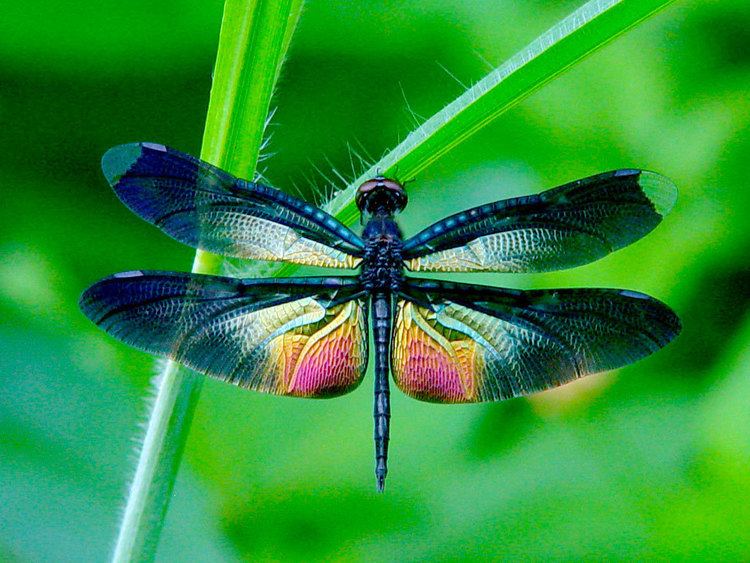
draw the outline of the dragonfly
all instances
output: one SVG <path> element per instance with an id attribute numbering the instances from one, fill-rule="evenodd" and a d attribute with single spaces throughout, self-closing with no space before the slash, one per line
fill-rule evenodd
<path id="1" fill-rule="evenodd" d="M 354 275 L 276 278 L 244 278 L 161 271 L 130 271 L 106 277 L 85 290 L 79 302 L 83 313 L 110 335 L 141 350 L 166 357 L 206 375 L 250 390 L 292 397 L 329 398 L 351 392 L 364 380 L 371 345 L 374 349 L 374 425 L 376 489 L 384 491 L 389 444 L 390 406 L 389 374 L 407 396 L 434 403 L 477 403 L 505 400 L 553 388 L 590 374 L 626 366 L 662 348 L 681 331 L 680 319 L 665 303 L 632 290 L 590 288 L 521 290 L 414 277 L 417 272 L 546 272 L 587 264 L 636 241 L 655 228 L 675 203 L 677 191 L 671 180 L 652 172 L 628 168 L 595 175 L 536 194 L 488 203 L 450 216 L 405 239 L 395 219 L 409 199 L 401 182 L 378 175 L 359 186 L 355 198 L 364 225 L 361 236 L 318 207 L 263 184 L 237 178 L 215 166 L 162 144 L 141 142 L 116 146 L 103 155 L 102 170 L 120 200 L 135 213 L 181 243 L 222 256 L 352 270 Z"/>

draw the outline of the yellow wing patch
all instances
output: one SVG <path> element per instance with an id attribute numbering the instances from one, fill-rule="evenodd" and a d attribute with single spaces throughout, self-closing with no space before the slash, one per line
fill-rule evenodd
<path id="1" fill-rule="evenodd" d="M 367 317 L 363 301 L 352 301 L 326 309 L 313 299 L 306 299 L 263 310 L 259 319 L 267 335 L 267 346 L 254 352 L 258 359 L 253 371 L 261 376 L 261 384 L 252 388 L 277 394 L 304 397 L 316 397 L 340 395 L 351 390 L 361 382 L 367 363 Z M 258 381 L 253 376 L 247 382 Z"/>
<path id="2" fill-rule="evenodd" d="M 514 273 L 528 271 L 532 253 L 528 249 L 533 248 L 533 261 L 549 261 L 562 250 L 562 243 L 566 242 L 560 234 L 552 229 L 528 228 L 482 236 L 460 246 L 439 251 L 406 261 L 406 266 L 413 271 L 466 272 L 486 271 Z M 567 242 L 570 247 L 573 242 Z"/>
<path id="3" fill-rule="evenodd" d="M 478 343 L 465 334 L 438 324 L 435 313 L 408 301 L 400 301 L 397 306 L 392 359 L 393 376 L 400 389 L 409 395 L 422 400 L 449 403 L 473 402 L 478 400 L 478 393 L 484 368 L 484 354 Z"/>
<path id="4" fill-rule="evenodd" d="M 200 216 L 207 225 L 203 231 L 213 239 L 217 238 L 225 241 L 226 250 L 223 254 L 249 259 L 290 262 L 299 264 L 331 268 L 355 268 L 361 263 L 361 259 L 312 240 L 305 238 L 286 225 L 245 214 L 222 211 L 221 214 L 206 212 Z"/>

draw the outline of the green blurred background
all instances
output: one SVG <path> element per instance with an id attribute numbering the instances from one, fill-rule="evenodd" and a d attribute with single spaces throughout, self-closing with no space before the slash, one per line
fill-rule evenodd
<path id="1" fill-rule="evenodd" d="M 467 206 L 536 191 L 601 171 L 628 166 L 653 169 L 673 178 L 681 192 L 674 212 L 646 239 L 599 262 L 567 272 L 534 276 L 479 275 L 471 280 L 518 287 L 609 286 L 646 291 L 675 307 L 685 324 L 683 334 L 665 350 L 627 369 L 596 376 L 535 397 L 491 405 L 443 406 L 415 402 L 394 390 L 391 468 L 386 495 L 374 493 L 371 385 L 334 401 L 306 401 L 263 396 L 209 380 L 204 386 L 165 525 L 157 560 L 338 560 L 506 558 L 555 559 L 750 559 L 750 198 L 747 181 L 750 158 L 750 4 L 745 0 L 700 3 L 678 2 L 554 81 L 438 162 L 409 185 L 411 203 L 401 222 L 407 234 Z M 154 359 L 114 341 L 83 318 L 76 305 L 81 290 L 104 275 L 131 268 L 189 270 L 193 253 L 139 219 L 118 202 L 99 171 L 100 154 L 114 144 L 150 139 L 198 154 L 222 9 L 220 0 L 137 2 L 32 2 L 4 4 L 0 30 L 0 514 L 0 559 L 24 561 L 103 560 L 110 553 L 146 412 Z M 463 90 L 455 79 L 469 83 L 509 56 L 581 3 L 577 1 L 460 2 L 447 0 L 359 2 L 309 2 L 278 89 L 265 175 L 278 188 L 298 187 L 314 200 L 313 184 L 324 185 L 313 166 L 351 174 L 350 149 L 377 157 L 413 128 L 413 113 L 427 117 Z"/>

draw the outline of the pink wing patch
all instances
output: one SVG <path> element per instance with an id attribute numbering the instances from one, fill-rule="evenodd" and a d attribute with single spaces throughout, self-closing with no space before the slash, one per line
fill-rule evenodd
<path id="1" fill-rule="evenodd" d="M 277 374 L 284 387 L 279 392 L 287 395 L 301 397 L 327 397 L 339 395 L 350 391 L 360 383 L 365 372 L 367 361 L 367 342 L 366 311 L 361 301 L 351 301 L 327 311 L 326 322 L 310 331 L 291 332 L 280 336 L 279 348 L 283 358 L 279 365 L 283 373 Z"/>
<path id="2" fill-rule="evenodd" d="M 408 395 L 426 401 L 446 403 L 473 402 L 477 400 L 477 391 L 483 366 L 483 354 L 478 345 L 464 334 L 437 325 L 434 321 L 434 313 L 405 300 L 398 303 L 393 343 L 392 366 L 394 379 L 401 390 Z"/>

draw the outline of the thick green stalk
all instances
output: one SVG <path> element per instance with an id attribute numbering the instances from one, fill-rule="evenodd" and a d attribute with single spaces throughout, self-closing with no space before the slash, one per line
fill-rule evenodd
<path id="1" fill-rule="evenodd" d="M 253 178 L 262 142 L 272 94 L 293 32 L 301 12 L 303 0 L 226 0 L 222 23 L 201 153 L 202 158 L 241 177 Z M 203 378 L 193 376 L 169 360 L 161 370 L 156 385 L 156 397 L 149 419 L 135 474 L 130 489 L 113 557 L 116 562 L 153 560 L 155 552 Z M 193 265 L 192 272 L 218 273 L 220 258 L 198 250 Z"/>

